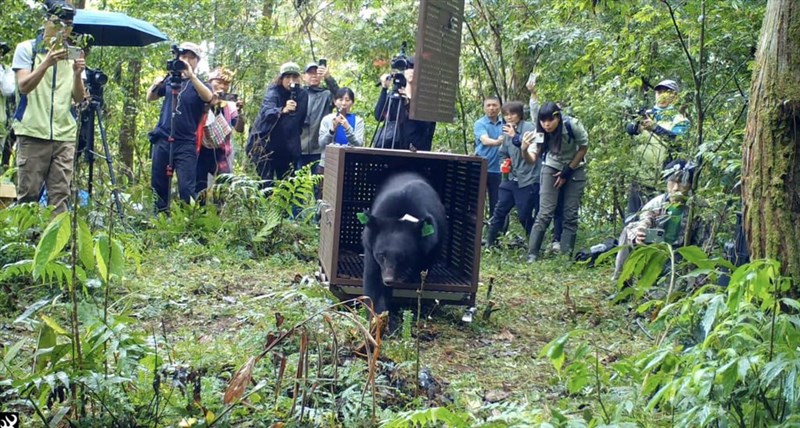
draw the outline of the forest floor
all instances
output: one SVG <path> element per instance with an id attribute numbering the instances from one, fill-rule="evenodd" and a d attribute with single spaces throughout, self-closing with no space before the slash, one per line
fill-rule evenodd
<path id="1" fill-rule="evenodd" d="M 572 330 L 583 330 L 582 339 L 602 351 L 597 357 L 600 364 L 609 364 L 648 345 L 651 341 L 635 321 L 628 306 L 611 303 L 607 298 L 614 290 L 608 264 L 592 269 L 552 254 L 536 264 L 525 264 L 522 249 L 483 251 L 480 286 L 477 296 L 478 310 L 472 323 L 462 323 L 463 307 L 445 306 L 435 308 L 419 333 L 421 367 L 427 368 L 440 387 L 442 399 L 432 398 L 432 404 L 445 404 L 455 399 L 467 406 L 508 401 L 528 404 L 539 409 L 556 406 L 563 400 L 586 400 L 588 406 L 594 406 L 590 398 L 568 396 L 550 361 L 539 353 L 547 343 Z M 287 318 L 286 326 L 301 322 L 307 315 L 337 302 L 325 287 L 313 279 L 317 268 L 316 260 L 301 261 L 289 253 L 273 255 L 262 260 L 249 259 L 234 253 L 212 254 L 202 245 L 188 241 L 169 250 L 159 249 L 144 254 L 140 267 L 129 266 L 125 281 L 115 285 L 111 308 L 135 319 L 130 328 L 145 332 L 173 361 L 199 368 L 210 375 L 204 382 L 204 402 L 221 406 L 221 396 L 234 372 L 264 348 L 268 334 L 276 329 L 276 312 Z M 385 358 L 414 360 L 413 347 L 397 334 L 385 338 Z M 2 318 L 4 341 L 15 329 L 12 322 L 18 313 Z M 487 283 L 494 282 L 490 298 L 493 310 L 487 320 Z M 574 402 L 567 406 L 574 409 L 583 407 Z"/>

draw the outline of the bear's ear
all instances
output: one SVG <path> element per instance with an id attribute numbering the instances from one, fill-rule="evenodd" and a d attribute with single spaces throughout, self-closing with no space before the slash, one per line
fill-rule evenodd
<path id="1" fill-rule="evenodd" d="M 370 214 L 368 210 L 363 211 L 356 214 L 358 220 L 361 224 L 365 226 L 369 226 L 374 225 L 376 220 L 375 217 Z"/>
<path id="2" fill-rule="evenodd" d="M 435 230 L 433 224 L 428 221 L 424 221 L 422 224 L 421 233 L 422 237 L 426 237 L 431 236 L 435 234 Z"/>

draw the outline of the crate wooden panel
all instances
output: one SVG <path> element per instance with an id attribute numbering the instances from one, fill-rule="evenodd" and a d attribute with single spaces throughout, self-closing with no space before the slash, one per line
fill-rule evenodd
<path id="1" fill-rule="evenodd" d="M 335 146 L 327 146 L 326 151 L 326 165 L 324 175 L 319 257 L 323 270 L 333 289 L 348 294 L 360 294 L 363 269 L 363 252 L 361 237 L 364 226 L 358 220 L 356 214 L 370 207 L 379 186 L 394 172 L 413 171 L 425 176 L 442 199 L 448 218 L 448 238 L 444 245 L 441 259 L 430 271 L 425 287 L 429 295 L 439 297 L 452 293 L 454 303 L 472 304 L 477 287 L 480 261 L 480 246 L 486 175 L 486 161 L 480 157 L 449 154 Z M 397 290 L 418 289 L 418 282 L 398 285 Z"/>

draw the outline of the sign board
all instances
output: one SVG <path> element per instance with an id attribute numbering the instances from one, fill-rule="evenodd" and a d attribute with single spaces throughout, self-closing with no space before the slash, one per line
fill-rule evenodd
<path id="1" fill-rule="evenodd" d="M 421 0 L 415 52 L 414 78 L 411 84 L 413 97 L 410 107 L 410 118 L 420 120 L 438 122 L 453 122 L 455 114 L 455 104 L 459 81 L 459 62 L 464 6 L 464 0 Z"/>

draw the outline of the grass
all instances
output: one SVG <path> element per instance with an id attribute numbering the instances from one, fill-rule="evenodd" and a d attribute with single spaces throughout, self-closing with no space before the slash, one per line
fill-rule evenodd
<path id="1" fill-rule="evenodd" d="M 633 323 L 627 307 L 611 304 L 606 298 L 613 290 L 608 266 L 589 269 L 561 257 L 547 257 L 536 264 L 526 264 L 520 250 L 484 251 L 478 295 L 478 311 L 472 324 L 460 322 L 464 307 L 437 307 L 420 332 L 422 367 L 427 368 L 441 386 L 441 395 L 429 398 L 429 405 L 454 404 L 461 408 L 475 408 L 486 402 L 525 402 L 539 408 L 556 405 L 568 397 L 550 362 L 538 355 L 546 343 L 573 329 L 585 330 L 583 338 L 602 350 L 601 361 L 608 364 L 645 346 L 649 340 Z M 146 332 L 158 346 L 158 353 L 166 360 L 187 365 L 205 372 L 203 398 L 206 407 L 222 409 L 221 393 L 238 368 L 263 349 L 269 333 L 277 330 L 276 311 L 286 318 L 286 325 L 292 325 L 335 302 L 335 298 L 320 284 L 312 280 L 318 265 L 313 261 L 302 261 L 288 253 L 276 254 L 262 260 L 245 259 L 238 252 L 216 252 L 189 240 L 165 249 L 156 249 L 145 254 L 138 269 L 130 268 L 125 281 L 115 285 L 113 310 L 126 310 L 136 321 L 132 328 Z M 414 354 L 408 339 L 397 336 L 387 338 L 385 356 L 399 361 Z M 31 350 L 35 342 L 35 331 L 19 331 L 12 326 L 1 331 L 3 342 L 10 343 L 21 334 L 30 338 Z M 413 364 L 406 360 L 400 369 L 413 390 Z M 489 279 L 494 283 L 490 299 L 494 308 L 488 319 L 484 319 Z M 5 314 L 0 321 L 4 326 L 11 326 L 20 310 Z M 416 406 L 420 403 L 405 395 L 407 405 Z M 16 306 L 25 309 L 24 296 Z M 271 371 L 269 363 L 260 370 Z"/>

